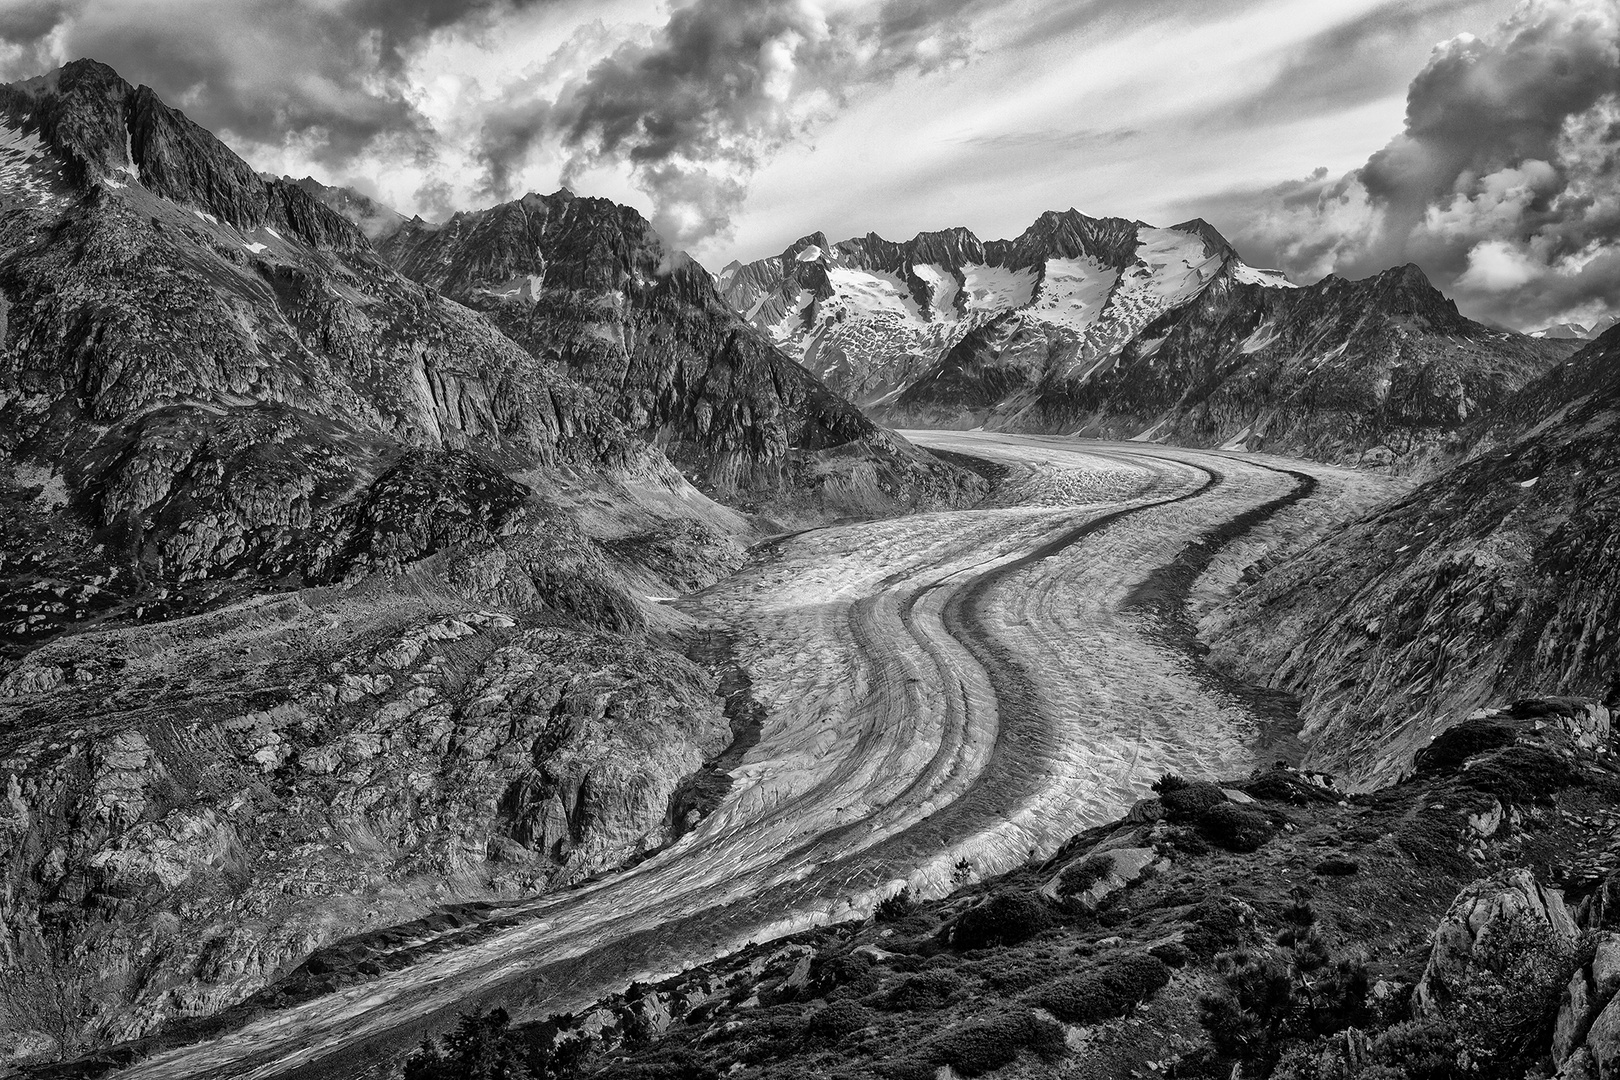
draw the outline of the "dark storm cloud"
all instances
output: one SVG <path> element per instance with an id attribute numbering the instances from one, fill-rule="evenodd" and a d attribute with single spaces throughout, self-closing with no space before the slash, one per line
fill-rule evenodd
<path id="1" fill-rule="evenodd" d="M 109 64 L 131 82 L 146 83 L 207 128 L 273 144 L 291 135 L 311 135 L 316 154 L 334 162 L 345 160 L 380 137 L 396 137 L 425 146 L 425 126 L 403 93 L 397 77 L 407 48 L 434 32 L 451 26 L 481 28 L 505 12 L 542 0 L 361 0 L 335 5 L 302 0 L 261 3 L 250 0 L 224 0 L 210 5 L 49 0 L 23 3 L 0 12 L 0 38 L 23 50 L 9 76 L 33 75 L 46 66 L 42 43 L 54 34 L 69 57 L 90 56 Z"/>
<path id="2" fill-rule="evenodd" d="M 658 229 L 680 246 L 724 232 L 746 193 L 746 182 L 767 156 L 843 105 L 853 90 L 892 79 L 903 72 L 924 72 L 965 59 L 970 49 L 960 20 L 982 0 L 893 0 L 859 9 L 841 5 L 828 10 L 805 0 L 698 0 L 677 9 L 649 42 L 619 45 L 553 101 L 534 103 L 542 115 L 524 117 L 519 108 L 494 118 L 487 127 L 484 148 L 492 194 L 504 195 L 516 163 L 544 136 L 558 133 L 573 155 L 563 179 L 568 183 L 584 169 L 606 162 L 628 162 L 635 182 L 652 196 Z"/>
<path id="3" fill-rule="evenodd" d="M 12 0 L 0 8 L 0 40 L 30 48 L 36 46 L 80 4 L 70 0 Z"/>
<path id="4" fill-rule="evenodd" d="M 1414 260 L 1474 314 L 1524 326 L 1620 305 L 1620 15 L 1614 0 L 1530 0 L 1485 39 L 1465 35 L 1439 47 L 1409 88 L 1405 130 L 1359 169 L 1338 179 L 1319 174 L 1271 190 L 1220 196 L 1202 203 L 1229 226 L 1239 245 L 1307 280 L 1330 271 L 1355 277 Z"/>

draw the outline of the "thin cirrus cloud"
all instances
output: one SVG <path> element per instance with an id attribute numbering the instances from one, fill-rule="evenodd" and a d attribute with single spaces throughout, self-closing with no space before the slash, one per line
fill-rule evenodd
<path id="1" fill-rule="evenodd" d="M 23 77 L 87 54 L 156 89 L 264 168 L 349 183 L 406 211 L 437 216 L 563 183 L 641 206 L 667 238 L 711 263 L 772 252 L 804 233 L 903 235 L 962 223 L 987 236 L 1016 233 L 1043 210 L 1067 206 L 1158 221 L 1207 216 L 1255 262 L 1274 262 L 1302 280 L 1416 260 L 1471 312 L 1517 324 L 1591 315 L 1613 302 L 1620 277 L 1615 186 L 1615 0 L 1240 0 L 238 0 L 7 0 L 0 4 L 0 78 Z"/>

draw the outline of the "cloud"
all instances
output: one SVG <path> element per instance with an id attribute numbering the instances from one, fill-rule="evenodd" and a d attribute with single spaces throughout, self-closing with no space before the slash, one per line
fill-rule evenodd
<path id="1" fill-rule="evenodd" d="M 1227 222 L 1239 247 L 1306 280 L 1330 272 L 1353 277 L 1414 260 L 1473 314 L 1528 328 L 1611 306 L 1620 308 L 1620 8 L 1611 0 L 1526 0 L 1488 36 L 1462 35 L 1441 44 L 1408 89 L 1405 129 L 1359 169 L 1332 180 L 1325 173 L 1258 192 L 1228 193 L 1211 200 L 1217 219 Z"/>
<path id="2" fill-rule="evenodd" d="M 1410 82 L 1411 70 L 1405 44 L 1414 40 L 1433 41 L 1440 27 L 1459 14 L 1478 8 L 1480 0 L 1388 0 L 1374 8 L 1315 36 L 1292 54 L 1265 86 L 1230 111 L 1231 117 L 1241 122 L 1312 115 L 1354 107 L 1399 91 Z"/>
<path id="3" fill-rule="evenodd" d="M 339 163 L 379 140 L 402 140 L 426 151 L 431 142 L 429 128 L 413 105 L 401 73 L 409 50 L 434 33 L 453 26 L 474 33 L 507 14 L 543 0 L 300 0 L 23 0 L 0 7 L 0 37 L 11 49 L 0 53 L 0 78 L 24 77 L 82 56 L 108 63 L 129 81 L 147 84 L 208 129 L 261 144 L 298 139 L 316 160 Z"/>
<path id="4" fill-rule="evenodd" d="M 621 44 L 556 97 L 527 126 L 507 120 L 491 125 L 484 147 L 491 191 L 502 196 L 514 163 L 541 137 L 556 131 L 571 152 L 562 179 L 571 183 L 585 170 L 606 163 L 627 163 L 635 183 L 653 199 L 655 227 L 678 248 L 726 233 L 754 174 L 768 157 L 838 111 L 856 89 L 890 81 L 905 71 L 923 73 L 964 61 L 970 51 L 962 20 L 976 0 L 889 0 L 875 5 L 815 0 L 696 0 L 675 10 L 651 41 Z"/>

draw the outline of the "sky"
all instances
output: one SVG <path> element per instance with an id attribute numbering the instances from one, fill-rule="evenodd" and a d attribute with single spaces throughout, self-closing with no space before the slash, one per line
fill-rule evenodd
<path id="1" fill-rule="evenodd" d="M 963 224 L 985 238 L 1016 236 L 1044 210 L 1070 208 L 1164 224 L 1205 217 L 1253 264 L 1278 267 L 1303 284 L 1333 272 L 1351 278 L 1414 261 L 1469 315 L 1526 330 L 1559 321 L 1591 322 L 1620 304 L 1620 0 L 0 0 L 0 81 L 30 76 L 87 55 L 156 90 L 262 170 L 350 185 L 405 213 L 434 218 L 561 186 L 637 206 L 669 241 L 713 268 L 777 253 L 803 234 L 909 236 Z"/>

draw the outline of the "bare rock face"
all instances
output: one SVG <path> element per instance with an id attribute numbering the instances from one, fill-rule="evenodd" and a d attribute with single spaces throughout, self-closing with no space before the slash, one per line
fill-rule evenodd
<path id="1" fill-rule="evenodd" d="M 332 601 L 309 597 L 171 622 L 157 639 L 138 629 L 68 638 L 38 651 L 4 685 L 0 834 L 8 979 L 0 995 L 0 1029 L 16 1033 L 13 1052 L 58 1053 L 138 1037 L 179 1018 L 208 1015 L 250 997 L 332 940 L 426 915 L 450 900 L 523 896 L 621 864 L 673 838 L 672 801 L 681 780 L 715 757 L 732 737 L 707 674 L 686 661 L 622 634 L 540 626 L 491 610 L 436 610 L 428 603 Z M 43 694 L 25 673 L 49 667 L 75 674 Z M 97 666 L 97 656 L 141 658 Z"/>
<path id="2" fill-rule="evenodd" d="M 1550 697 L 1580 697 L 1583 729 L 1600 730 L 1616 697 L 1615 625 L 1620 625 L 1620 562 L 1615 523 L 1620 509 L 1620 443 L 1615 436 L 1620 409 L 1620 334 L 1610 331 L 1467 432 L 1476 445 L 1460 463 L 1322 543 L 1267 572 L 1241 591 L 1203 628 L 1216 660 L 1300 695 L 1311 762 L 1364 783 L 1393 779 L 1446 718 L 1489 705 L 1505 707 L 1531 689 Z"/>
<path id="3" fill-rule="evenodd" d="M 672 459 L 710 486 L 744 495 L 783 488 L 808 489 L 836 507 L 850 502 L 841 484 L 865 489 L 854 494 L 901 507 L 974 499 L 984 491 L 981 480 L 919 451 L 873 424 L 736 315 L 720 296 L 708 271 L 682 254 L 667 252 L 647 222 L 634 209 L 564 191 L 548 196 L 535 194 L 483 211 L 461 213 L 439 226 L 413 220 L 384 241 L 380 250 L 401 272 L 487 315 L 505 334 L 540 359 L 557 363 L 608 401 L 627 429 L 658 440 Z M 854 480 L 843 461 L 853 456 L 872 475 Z"/>
<path id="4" fill-rule="evenodd" d="M 1546 924 L 1561 940 L 1573 941 L 1578 931 L 1559 890 L 1541 884 L 1529 871 L 1521 869 L 1475 883 L 1459 895 L 1435 932 L 1430 958 L 1415 993 L 1415 1007 L 1421 1012 L 1433 1012 L 1446 1004 L 1449 988 L 1465 975 L 1481 942 L 1505 922 L 1523 916 Z"/>
<path id="5" fill-rule="evenodd" d="M 567 463 L 610 467 L 641 451 L 589 389 L 513 344 L 477 314 L 401 277 L 376 256 L 359 230 L 294 184 L 261 178 L 213 136 L 102 65 L 82 60 L 40 79 L 0 88 L 0 122 L 10 134 L 1 168 L 9 180 L 0 237 L 0 496 L 7 512 L 0 519 L 0 646 L 7 655 L 91 620 L 159 617 L 278 584 L 306 584 L 493 529 L 518 499 L 500 469 Z M 398 489 L 406 477 L 432 475 L 437 497 L 407 514 Z"/>

